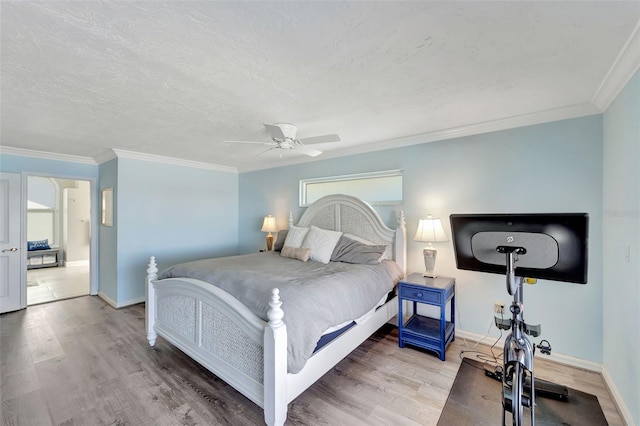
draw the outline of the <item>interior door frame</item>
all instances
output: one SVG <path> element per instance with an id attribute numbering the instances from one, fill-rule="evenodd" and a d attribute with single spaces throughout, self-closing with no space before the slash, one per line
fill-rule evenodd
<path id="1" fill-rule="evenodd" d="M 21 238 L 22 247 L 27 247 L 27 216 L 28 178 L 32 176 L 73 180 L 82 181 L 89 181 L 90 185 L 90 260 L 90 287 L 89 294 L 94 296 L 98 294 L 98 230 L 99 211 L 98 207 L 97 186 L 97 179 L 94 177 L 71 175 L 66 175 L 51 173 L 43 173 L 27 171 L 23 171 L 21 181 L 21 219 L 22 223 Z M 27 288 L 26 284 L 27 276 L 26 272 L 27 266 L 27 250 L 21 250 L 22 285 L 21 286 L 21 299 L 26 307 L 27 299 Z"/>

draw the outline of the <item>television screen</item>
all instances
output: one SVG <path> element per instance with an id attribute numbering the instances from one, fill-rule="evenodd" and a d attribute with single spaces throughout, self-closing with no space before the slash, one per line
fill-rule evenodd
<path id="1" fill-rule="evenodd" d="M 502 274 L 506 274 L 506 255 L 495 250 L 499 246 L 523 247 L 527 253 L 519 255 L 514 268 L 517 276 L 585 284 L 587 280 L 588 220 L 587 213 L 535 213 L 533 214 L 452 214 L 450 218 L 457 269 Z"/>

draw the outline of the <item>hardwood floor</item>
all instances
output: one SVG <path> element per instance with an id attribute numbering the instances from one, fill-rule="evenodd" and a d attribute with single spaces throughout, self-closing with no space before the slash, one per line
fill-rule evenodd
<path id="1" fill-rule="evenodd" d="M 159 337 L 155 348 L 149 348 L 144 331 L 144 304 L 116 310 L 96 297 L 87 296 L 31 307 L 26 310 L 0 315 L 0 372 L 1 416 L 5 425 L 262 425 L 263 414 L 260 408 Z M 380 330 L 289 405 L 288 425 L 436 425 L 460 364 L 459 351 L 466 350 L 460 338 L 448 349 L 446 363 L 426 352 L 408 347 L 399 349 L 396 328 L 389 326 Z M 536 365 L 536 375 L 598 396 L 610 425 L 623 425 L 599 374 L 570 368 L 541 360 Z"/>

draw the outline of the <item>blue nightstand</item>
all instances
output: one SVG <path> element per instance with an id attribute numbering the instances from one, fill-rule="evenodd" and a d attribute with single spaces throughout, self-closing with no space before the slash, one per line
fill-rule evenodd
<path id="1" fill-rule="evenodd" d="M 445 349 L 455 338 L 455 279 L 450 277 L 443 277 L 431 278 L 425 277 L 420 273 L 414 273 L 399 282 L 398 287 L 399 312 L 398 316 L 399 338 L 399 346 L 403 347 L 408 344 L 436 352 L 441 360 L 445 360 Z M 417 303 L 440 307 L 440 318 L 438 319 L 417 314 Z M 404 321 L 403 301 L 413 301 L 413 314 L 408 320 Z M 446 305 L 451 302 L 450 315 L 450 322 L 445 319 Z"/>

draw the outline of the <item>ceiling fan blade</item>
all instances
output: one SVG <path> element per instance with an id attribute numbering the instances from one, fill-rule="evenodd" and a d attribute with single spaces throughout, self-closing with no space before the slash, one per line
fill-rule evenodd
<path id="1" fill-rule="evenodd" d="M 277 126 L 274 125 L 264 124 L 265 127 L 272 137 L 276 139 L 283 140 L 286 138 L 281 128 Z"/>
<path id="2" fill-rule="evenodd" d="M 288 158 L 292 156 L 298 155 L 297 153 L 298 149 L 282 149 L 275 146 L 274 147 L 266 150 L 256 155 L 260 156 L 272 158 L 276 157 L 283 158 Z"/>
<path id="3" fill-rule="evenodd" d="M 323 153 L 321 152 L 323 151 L 316 150 L 303 146 L 299 146 L 295 148 L 295 151 L 313 157 L 315 157 Z"/>
<path id="4" fill-rule="evenodd" d="M 340 137 L 336 134 L 328 134 L 330 135 L 325 135 L 319 136 L 300 139 L 300 141 L 304 144 L 316 144 L 323 143 L 338 142 L 340 141 Z"/>
<path id="5" fill-rule="evenodd" d="M 259 153 L 258 155 L 257 153 L 257 156 L 261 156 L 270 152 L 278 148 L 274 147 L 276 146 L 273 147 Z"/>
<path id="6" fill-rule="evenodd" d="M 274 142 L 268 142 L 248 141 L 242 141 L 230 140 L 226 140 L 228 141 L 224 141 L 224 143 L 233 143 L 248 144 L 252 144 L 271 145 L 278 145 Z"/>

